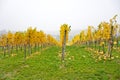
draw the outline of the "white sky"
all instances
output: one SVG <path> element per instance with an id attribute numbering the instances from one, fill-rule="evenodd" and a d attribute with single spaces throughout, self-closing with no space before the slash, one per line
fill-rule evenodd
<path id="1" fill-rule="evenodd" d="M 29 26 L 35 27 L 39 30 L 50 31 L 59 31 L 60 27 L 60 25 L 66 23 L 70 25 L 71 25 L 71 30 L 79 30 L 86 29 L 88 25 L 91 25 L 96 26 L 102 21 L 109 21 L 109 19 L 113 17 L 116 14 L 118 14 L 118 18 L 117 19 L 119 24 L 120 22 L 120 0 L 0 0 L 0 30 L 6 29 L 4 30 L 18 31 L 22 31 L 26 30 Z"/>

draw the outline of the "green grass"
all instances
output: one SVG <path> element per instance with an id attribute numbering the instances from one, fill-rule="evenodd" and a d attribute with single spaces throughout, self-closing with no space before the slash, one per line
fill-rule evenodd
<path id="1" fill-rule="evenodd" d="M 57 55 L 61 53 L 61 48 L 57 47 L 52 47 L 48 48 L 41 53 L 34 55 L 31 57 L 25 60 L 24 58 L 24 54 L 21 52 L 17 53 L 17 55 L 12 57 L 7 57 L 3 58 L 3 54 L 0 54 L 0 80 L 120 80 L 120 53 L 114 52 L 114 55 L 118 55 L 119 57 L 112 60 L 104 61 L 100 61 L 96 62 L 95 59 L 92 58 L 91 53 L 87 52 L 84 48 L 85 47 L 72 46 L 68 46 L 66 49 L 66 53 L 65 60 L 66 61 L 62 62 L 60 57 Z"/>

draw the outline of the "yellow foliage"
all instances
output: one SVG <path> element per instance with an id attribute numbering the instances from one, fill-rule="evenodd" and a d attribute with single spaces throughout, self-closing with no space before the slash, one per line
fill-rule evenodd
<path id="1" fill-rule="evenodd" d="M 111 59 L 114 59 L 114 57 L 111 57 Z"/>
<path id="2" fill-rule="evenodd" d="M 99 52 L 102 56 L 104 54 L 102 50 L 101 52 Z"/>
<path id="3" fill-rule="evenodd" d="M 102 42 L 101 41 L 100 46 L 102 46 L 106 43 Z"/>
<path id="4" fill-rule="evenodd" d="M 116 40 L 115 42 L 114 40 L 114 44 L 117 44 Z"/>
<path id="5" fill-rule="evenodd" d="M 69 28 L 68 24 L 63 24 L 62 26 L 61 24 L 60 31 L 60 45 L 62 45 L 64 40 L 65 33 L 66 31 L 66 44 L 68 41 L 68 34 L 70 30 L 70 26 Z"/>

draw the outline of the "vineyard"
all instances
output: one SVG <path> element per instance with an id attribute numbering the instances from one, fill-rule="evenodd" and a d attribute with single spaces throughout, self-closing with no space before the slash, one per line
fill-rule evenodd
<path id="1" fill-rule="evenodd" d="M 97 27 L 91 26 L 87 26 L 89 27 L 85 30 L 80 31 L 80 33 L 75 35 L 72 40 L 69 40 L 69 32 L 72 31 L 72 26 L 68 25 L 69 24 L 64 24 L 60 26 L 60 40 L 58 40 L 51 35 L 47 34 L 43 31 L 36 28 L 29 27 L 26 31 L 12 33 L 10 30 L 8 33 L 0 35 L 0 80 L 120 80 L 120 24 L 118 24 L 116 19 L 117 15 L 116 15 L 112 18 L 111 18 L 109 22 L 104 21 L 100 23 Z"/>

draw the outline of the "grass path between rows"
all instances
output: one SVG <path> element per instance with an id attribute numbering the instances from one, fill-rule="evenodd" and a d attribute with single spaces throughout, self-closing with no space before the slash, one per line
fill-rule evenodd
<path id="1" fill-rule="evenodd" d="M 52 47 L 48 48 L 41 53 L 38 52 L 38 53 L 29 58 L 25 60 L 24 59 L 24 54 L 20 53 L 17 53 L 17 55 L 13 57 L 9 57 L 2 59 L 0 59 L 0 80 L 120 80 L 120 58 L 118 58 L 113 60 L 105 61 L 101 61 L 97 62 L 91 57 L 91 53 L 87 52 L 83 47 L 72 46 L 68 46 L 66 49 L 66 53 L 65 60 L 66 61 L 62 62 L 60 56 L 61 52 L 61 48 L 57 47 Z M 120 57 L 120 53 L 119 56 Z"/>

